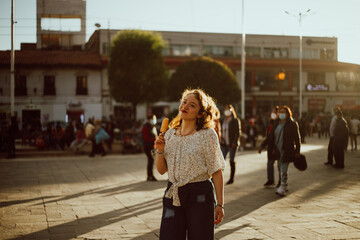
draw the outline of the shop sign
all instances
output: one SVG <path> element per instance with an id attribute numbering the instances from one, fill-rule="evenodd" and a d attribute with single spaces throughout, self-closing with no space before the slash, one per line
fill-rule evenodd
<path id="1" fill-rule="evenodd" d="M 310 92 L 328 91 L 329 91 L 329 86 L 326 84 L 321 84 L 317 85 L 307 84 L 306 86 L 306 90 Z"/>

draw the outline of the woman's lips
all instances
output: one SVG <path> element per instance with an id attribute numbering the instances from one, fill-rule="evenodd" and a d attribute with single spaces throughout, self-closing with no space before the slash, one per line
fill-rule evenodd
<path id="1" fill-rule="evenodd" d="M 183 110 L 180 111 L 183 113 L 187 113 L 187 111 Z"/>

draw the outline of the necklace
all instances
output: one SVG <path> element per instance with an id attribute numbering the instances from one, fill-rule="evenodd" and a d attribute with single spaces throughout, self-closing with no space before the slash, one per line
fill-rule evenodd
<path id="1" fill-rule="evenodd" d="M 189 132 L 185 134 L 182 134 L 182 129 L 180 126 L 180 131 L 179 132 L 180 136 L 187 136 L 193 133 L 196 129 L 197 128 L 195 128 Z"/>

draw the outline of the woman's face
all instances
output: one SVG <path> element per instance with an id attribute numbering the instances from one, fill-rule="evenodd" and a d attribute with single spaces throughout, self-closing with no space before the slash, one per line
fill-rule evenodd
<path id="1" fill-rule="evenodd" d="M 179 114 L 182 120 L 194 120 L 200 117 L 202 117 L 198 114 L 200 109 L 200 104 L 194 94 L 190 94 L 186 96 L 182 99 L 182 100 L 179 107 Z"/>
<path id="2" fill-rule="evenodd" d="M 286 110 L 282 108 L 282 109 L 279 110 L 279 118 L 282 119 L 287 119 L 288 117 L 287 111 Z M 285 118 L 282 118 L 281 115 L 285 116 Z"/>

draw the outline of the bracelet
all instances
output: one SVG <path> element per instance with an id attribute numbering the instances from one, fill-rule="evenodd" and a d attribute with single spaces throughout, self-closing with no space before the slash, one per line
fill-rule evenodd
<path id="1" fill-rule="evenodd" d="M 164 154 L 164 151 L 160 152 L 156 149 L 156 153 L 159 154 Z"/>
<path id="2" fill-rule="evenodd" d="M 222 208 L 224 208 L 224 206 L 220 204 L 215 205 Z"/>

